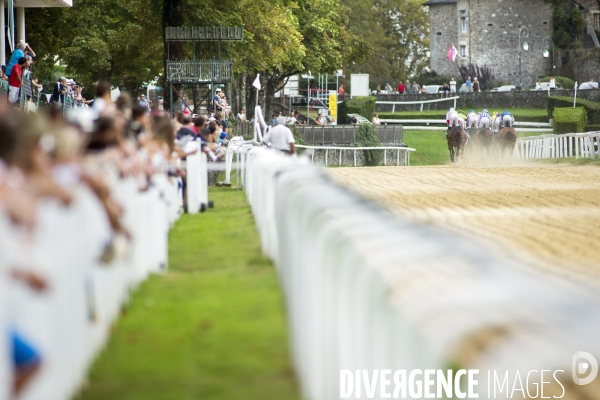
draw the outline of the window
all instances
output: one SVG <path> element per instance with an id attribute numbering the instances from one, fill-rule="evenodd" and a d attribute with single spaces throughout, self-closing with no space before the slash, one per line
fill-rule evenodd
<path id="1" fill-rule="evenodd" d="M 462 57 L 466 57 L 467 53 L 466 55 L 466 45 L 461 45 L 460 48 L 460 54 Z"/>
<path id="2" fill-rule="evenodd" d="M 594 13 L 593 16 L 593 24 L 595 29 L 599 29 L 600 27 L 600 13 Z"/>
<path id="3" fill-rule="evenodd" d="M 467 33 L 467 20 L 466 16 L 467 14 L 466 10 L 461 10 L 460 12 L 460 16 L 461 32 L 463 33 Z"/>

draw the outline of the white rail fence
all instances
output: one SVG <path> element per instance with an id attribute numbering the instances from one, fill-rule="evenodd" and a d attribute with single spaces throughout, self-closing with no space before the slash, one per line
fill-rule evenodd
<path id="1" fill-rule="evenodd" d="M 383 119 L 379 121 L 383 124 L 400 124 L 404 125 L 404 129 L 413 130 L 439 130 L 445 127 L 448 123 L 444 120 L 428 119 Z M 531 122 L 515 122 L 514 126 L 519 128 L 519 132 L 542 133 L 547 133 L 552 132 L 551 123 Z M 424 125 L 412 125 L 414 124 L 426 124 Z M 442 127 L 431 125 L 443 125 Z"/>
<path id="2" fill-rule="evenodd" d="M 245 189 L 259 230 L 263 251 L 274 260 L 285 295 L 295 365 L 304 398 L 312 400 L 340 399 L 340 369 L 372 371 L 376 369 L 403 370 L 448 369 L 450 365 L 480 369 L 478 390 L 481 398 L 486 398 L 486 370 L 519 372 L 523 378 L 530 369 L 566 370 L 561 379 L 570 379 L 572 355 L 582 349 L 600 357 L 600 309 L 598 300 L 567 284 L 558 284 L 544 275 L 496 258 L 471 240 L 396 218 L 334 184 L 322 169 L 310 166 L 305 158 L 294 159 L 263 148 L 253 148 L 247 152 Z M 378 390 L 374 398 L 381 398 Z"/>
<path id="3" fill-rule="evenodd" d="M 4 214 L 0 214 L 0 271 L 0 324 L 3 328 L 2 335 L 6 338 L 6 327 L 15 327 L 40 353 L 42 361 L 41 369 L 19 400 L 64 400 L 72 398 L 84 381 L 90 364 L 107 339 L 111 325 L 120 314 L 121 306 L 127 302 L 131 291 L 151 273 L 166 271 L 168 263 L 167 239 L 170 226 L 178 217 L 182 207 L 179 181 L 164 174 L 155 175 L 148 190 L 140 192 L 139 181 L 132 177 L 121 180 L 116 172 L 107 175 L 113 193 L 124 209 L 123 222 L 134 238 L 129 242 L 113 238 L 107 217 L 100 203 L 86 186 L 76 186 L 72 205 L 65 207 L 52 200 L 43 201 L 39 206 L 38 221 L 33 232 L 14 227 Z M 7 268 L 30 267 L 47 279 L 49 287 L 46 292 L 35 294 L 25 287 L 8 282 Z M 10 399 L 9 388 L 12 378 L 9 364 L 10 345 L 4 340 L 0 342 L 0 399 Z M 112 239 L 116 253 L 114 260 L 104 264 L 99 259 Z"/>
<path id="4" fill-rule="evenodd" d="M 456 108 L 456 101 L 461 97 L 457 96 L 453 96 L 455 97 L 451 97 L 431 100 L 411 101 L 397 102 L 399 101 L 377 101 L 376 104 L 392 104 L 392 112 L 395 112 L 396 105 L 407 105 L 420 104 L 421 106 L 420 111 L 423 112 L 423 105 L 429 103 L 433 103 L 449 101 L 453 101 L 454 104 L 453 107 Z"/>
<path id="5" fill-rule="evenodd" d="M 354 167 L 357 167 L 357 151 L 372 150 L 379 150 L 383 151 L 383 160 L 384 166 L 386 166 L 388 157 L 387 156 L 389 150 L 392 154 L 396 152 L 396 165 L 400 167 L 401 154 L 405 155 L 403 163 L 406 167 L 410 165 L 410 153 L 417 151 L 413 148 L 388 146 L 382 147 L 346 147 L 324 146 L 316 146 L 296 145 L 297 148 L 311 150 L 310 157 L 312 164 L 314 161 L 314 150 L 325 150 L 325 166 L 328 166 L 329 151 L 336 152 L 338 153 L 338 166 L 342 166 L 343 153 L 349 151 L 353 152 Z"/>
<path id="6" fill-rule="evenodd" d="M 573 133 L 554 135 L 544 135 L 519 138 L 516 143 L 515 152 L 515 156 L 522 159 L 540 159 L 573 157 L 580 158 L 588 158 L 595 159 L 600 156 L 600 131 L 597 132 Z"/>

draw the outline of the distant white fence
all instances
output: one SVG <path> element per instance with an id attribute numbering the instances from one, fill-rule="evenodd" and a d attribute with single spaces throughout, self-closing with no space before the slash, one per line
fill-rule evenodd
<path id="1" fill-rule="evenodd" d="M 600 156 L 600 131 L 597 132 L 573 133 L 554 135 L 544 135 L 519 138 L 517 140 L 514 155 L 522 159 L 537 159 L 560 158 L 570 157 L 595 159 Z"/>
<path id="2" fill-rule="evenodd" d="M 94 194 L 85 186 L 76 187 L 73 203 L 68 208 L 52 200 L 43 200 L 39 206 L 38 221 L 33 233 L 13 226 L 4 215 L 0 213 L 0 255 L 0 317 L 1 335 L 6 338 L 6 327 L 13 326 L 41 353 L 42 367 L 19 400 L 70 400 L 84 382 L 90 364 L 109 336 L 111 325 L 120 314 L 121 306 L 128 301 L 131 291 L 151 273 L 166 271 L 168 263 L 168 233 L 170 226 L 178 217 L 182 208 L 181 191 L 177 180 L 164 174 L 155 175 L 148 190 L 140 192 L 138 179 L 132 177 L 120 179 L 116 171 L 106 176 L 113 195 L 124 208 L 123 223 L 132 234 L 133 240 L 126 245 L 121 241 L 115 242 L 116 258 L 107 264 L 100 263 L 100 258 L 113 237 L 105 212 Z M 32 293 L 29 288 L 9 282 L 5 270 L 10 267 L 31 267 L 48 280 L 49 288 L 45 293 Z M 11 381 L 7 343 L 0 341 L 0 399 L 10 399 L 9 386 Z"/>
<path id="3" fill-rule="evenodd" d="M 415 130 L 439 130 L 444 127 L 432 126 L 429 125 L 442 125 L 446 126 L 447 122 L 445 120 L 431 119 L 382 119 L 381 124 L 403 124 L 404 129 Z M 520 132 L 537 133 L 545 133 L 552 132 L 551 123 L 533 122 L 515 122 L 514 126 L 518 127 Z M 424 125 L 417 125 L 415 124 L 426 124 Z"/>
<path id="4" fill-rule="evenodd" d="M 511 382 L 517 371 L 522 378 L 531 370 L 563 370 L 562 379 L 571 379 L 571 364 L 574 353 L 583 349 L 600 358 L 600 305 L 598 300 L 563 282 L 559 283 L 538 272 L 494 258 L 485 248 L 455 233 L 448 233 L 395 217 L 335 184 L 323 169 L 311 166 L 305 158 L 294 158 L 262 148 L 253 148 L 247 152 L 245 189 L 257 224 L 263 251 L 274 260 L 285 295 L 295 365 L 303 397 L 310 400 L 340 399 L 340 370 L 404 370 L 447 369 L 452 365 L 480 369 L 476 390 L 481 398 L 487 398 L 486 370 L 511 371 Z M 373 399 L 382 398 L 378 389 Z M 566 390 L 577 390 L 572 383 Z"/>
<path id="5" fill-rule="evenodd" d="M 311 163 L 314 162 L 314 150 L 325 150 L 325 166 L 328 166 L 329 151 L 338 153 L 338 166 L 342 166 L 343 153 L 349 151 L 353 152 L 354 167 L 357 167 L 357 151 L 372 150 L 379 150 L 383 151 L 383 161 L 385 167 L 388 161 L 388 151 L 392 153 L 392 160 L 394 159 L 393 154 L 395 151 L 396 155 L 395 159 L 397 166 L 400 166 L 401 154 L 405 155 L 402 158 L 404 166 L 410 166 L 410 153 L 416 151 L 414 148 L 386 146 L 372 147 L 345 147 L 323 146 L 316 146 L 296 145 L 297 148 L 313 150 L 311 153 Z"/>
<path id="6" fill-rule="evenodd" d="M 457 96 L 453 96 L 455 97 L 451 97 L 431 100 L 409 101 L 397 102 L 399 101 L 377 101 L 376 104 L 392 104 L 392 112 L 395 112 L 396 105 L 407 105 L 420 104 L 421 106 L 420 110 L 422 113 L 424 104 L 431 103 L 443 102 L 448 101 L 453 101 L 454 103 L 453 107 L 456 108 L 456 101 L 461 97 Z"/>

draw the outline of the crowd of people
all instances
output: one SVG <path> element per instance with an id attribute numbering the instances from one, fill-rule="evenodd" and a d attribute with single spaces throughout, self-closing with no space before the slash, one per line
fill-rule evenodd
<path id="1" fill-rule="evenodd" d="M 33 60 L 36 55 L 32 48 L 26 43 L 20 40 L 11 56 L 7 65 L 2 65 L 0 69 L 0 81 L 5 82 L 8 86 L 8 102 L 12 104 L 19 102 L 21 89 L 24 79 L 31 79 L 32 89 L 39 94 L 43 88 L 38 82 L 38 78 L 32 75 L 33 71 Z"/>
<path id="2" fill-rule="evenodd" d="M 187 112 L 176 113 L 175 119 L 156 109 L 150 112 L 142 105 L 133 103 L 129 95 L 124 92 L 115 103 L 111 100 L 109 83 L 99 82 L 95 88 L 96 98 L 89 109 L 73 115 L 68 121 L 59 107 L 49 107 L 46 112 L 27 114 L 5 103 L 0 103 L 0 224 L 8 224 L 26 230 L 35 230 L 38 205 L 44 200 L 53 199 L 68 208 L 78 187 L 85 186 L 93 192 L 101 204 L 114 235 L 130 239 L 130 234 L 121 221 L 122 208 L 111 192 L 105 178 L 107 169 L 117 169 L 120 177 L 135 176 L 141 192 L 148 189 L 155 174 L 164 172 L 184 185 L 185 171 L 181 160 L 200 149 L 214 161 L 224 157 L 228 136 L 228 126 L 220 111 L 209 117 L 199 116 L 193 119 Z M 21 392 L 43 362 L 43 353 L 23 337 L 18 330 L 10 329 L 10 334 L 14 357 L 12 359 L 14 375 L 13 388 L 16 393 Z M 7 252 L 0 250 L 0 270 L 7 266 L 10 280 L 26 284 L 34 291 L 43 291 L 47 287 L 44 278 L 26 266 L 12 264 Z M 200 143 L 193 146 L 188 145 L 195 141 Z"/>

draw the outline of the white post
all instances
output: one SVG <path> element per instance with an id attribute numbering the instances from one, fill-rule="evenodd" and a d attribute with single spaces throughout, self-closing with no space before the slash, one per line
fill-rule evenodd
<path id="1" fill-rule="evenodd" d="M 17 7 L 16 10 L 17 10 L 16 14 L 17 14 L 16 18 L 17 32 L 17 44 L 20 40 L 21 41 L 25 42 L 25 8 L 23 7 Z"/>
<path id="2" fill-rule="evenodd" d="M 575 82 L 574 91 L 574 99 L 573 108 L 577 107 L 576 106 L 576 102 L 577 94 L 578 83 L 576 82 Z"/>
<path id="3" fill-rule="evenodd" d="M 0 0 L 0 57 L 0 64 L 6 65 L 6 49 L 5 45 L 6 39 L 6 29 L 4 12 L 5 6 L 5 0 Z"/>

